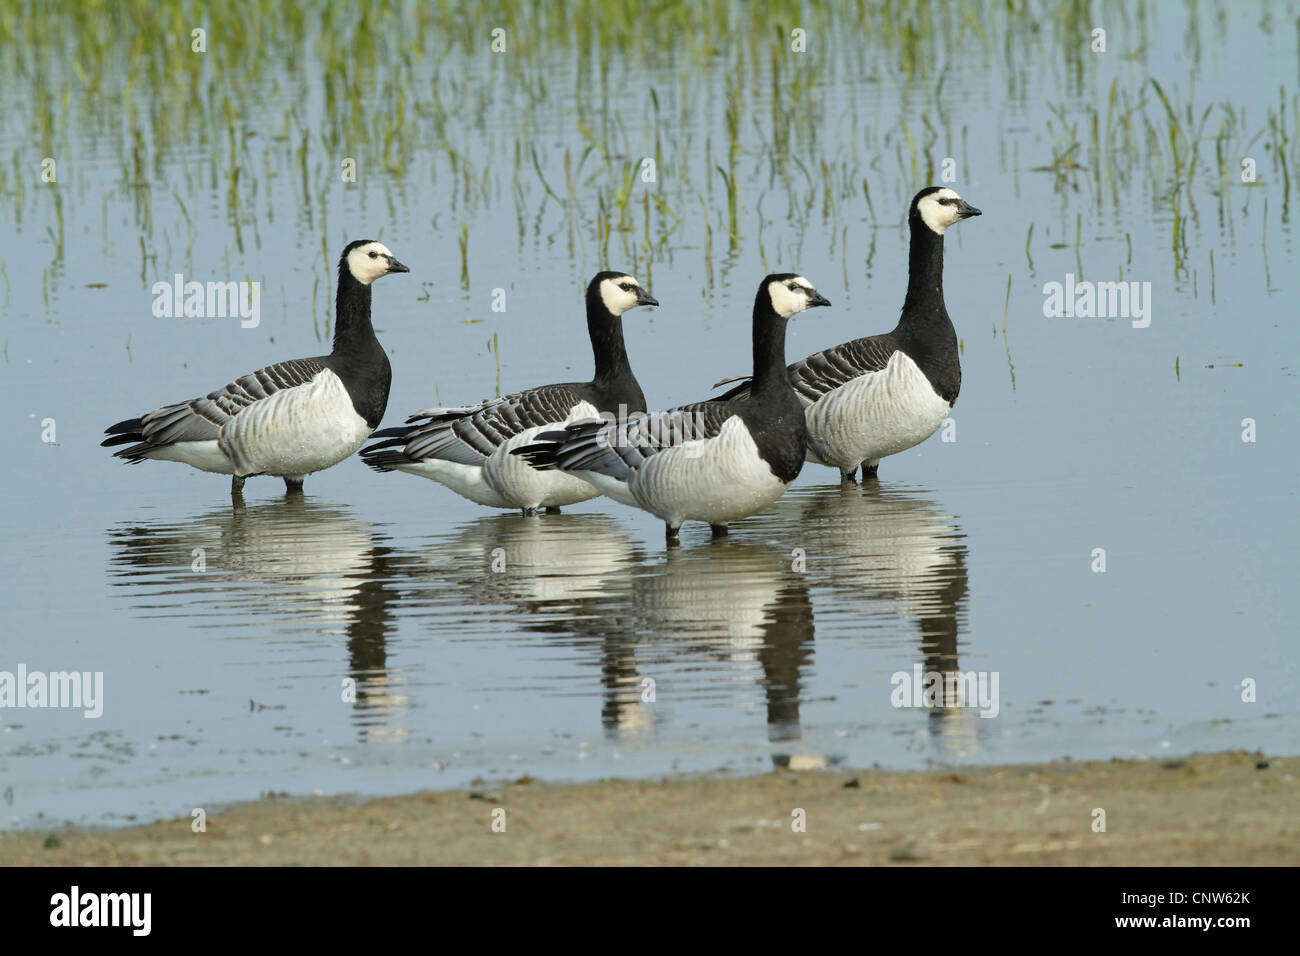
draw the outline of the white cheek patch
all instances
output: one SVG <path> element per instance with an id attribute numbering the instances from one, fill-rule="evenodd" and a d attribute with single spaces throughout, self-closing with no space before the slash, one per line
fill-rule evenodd
<path id="1" fill-rule="evenodd" d="M 805 293 L 791 291 L 783 280 L 769 284 L 769 295 L 774 309 L 778 315 L 787 318 L 803 310 L 807 305 L 808 297 Z"/>
<path id="2" fill-rule="evenodd" d="M 957 221 L 957 212 L 955 206 L 941 204 L 937 198 L 959 198 L 950 190 L 944 190 L 939 193 L 933 194 L 922 199 L 918 204 L 918 210 L 925 225 L 936 233 L 942 235 L 948 226 Z M 945 197 L 944 193 L 952 194 Z"/>
<path id="3" fill-rule="evenodd" d="M 352 275 L 361 283 L 367 285 L 386 274 L 388 267 L 388 257 L 392 255 L 386 247 L 378 243 L 374 243 L 354 249 L 348 258 L 348 268 Z M 372 252 L 376 253 L 376 259 L 369 258 Z"/>
<path id="4" fill-rule="evenodd" d="M 618 316 L 630 309 L 636 304 L 637 298 L 635 292 L 627 292 L 620 288 L 619 283 L 626 281 L 636 281 L 629 278 L 620 279 L 607 279 L 602 282 L 600 287 L 601 297 L 606 309 L 613 315 Z"/>
<path id="5" fill-rule="evenodd" d="M 369 258 L 368 252 L 363 248 L 359 248 L 349 255 L 349 270 L 354 277 L 363 284 L 370 284 L 376 277 L 373 273 L 373 262 Z"/>

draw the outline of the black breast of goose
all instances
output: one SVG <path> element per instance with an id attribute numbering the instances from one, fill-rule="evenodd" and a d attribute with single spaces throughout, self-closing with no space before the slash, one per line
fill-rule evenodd
<path id="1" fill-rule="evenodd" d="M 555 468 L 585 478 L 617 500 L 650 512 L 665 520 L 667 539 L 674 543 L 684 520 L 708 521 L 716 535 L 726 534 L 728 522 L 759 512 L 781 496 L 801 471 L 806 451 L 806 428 L 802 408 L 785 372 L 785 335 L 788 318 L 807 308 L 831 304 L 804 277 L 790 273 L 769 275 L 758 288 L 753 311 L 754 386 L 746 399 L 701 402 L 643 416 L 624 423 L 578 422 L 562 431 L 538 434 L 539 441 L 516 451 L 541 468 Z"/>
<path id="2" fill-rule="evenodd" d="M 476 503 L 491 507 L 519 509 L 526 516 L 543 507 L 551 511 L 598 496 L 600 492 L 587 481 L 555 470 L 539 471 L 510 451 L 533 441 L 540 432 L 562 428 L 570 422 L 593 419 L 620 420 L 645 410 L 647 402 L 631 368 L 624 341 L 622 314 L 635 307 L 660 304 L 631 275 L 607 270 L 593 277 L 586 290 L 587 326 L 596 369 L 591 382 L 544 385 L 466 407 L 426 409 L 411 416 L 405 426 L 382 430 L 373 437 L 382 439 L 362 451 L 363 460 L 378 471 L 402 471 L 435 480 Z"/>
<path id="3" fill-rule="evenodd" d="M 981 213 L 948 187 L 930 187 L 915 195 L 909 210 L 910 243 L 908 288 L 900 319 L 894 331 L 851 341 L 814 354 L 787 367 L 790 380 L 804 406 L 809 434 L 807 460 L 840 469 L 843 480 L 852 480 L 860 463 L 864 478 L 876 478 L 880 459 L 913 447 L 931 436 L 950 414 L 960 391 L 961 375 L 957 334 L 945 307 L 942 284 L 944 231 L 951 225 Z M 748 382 L 721 396 L 728 399 L 742 398 L 751 388 Z"/>
<path id="4" fill-rule="evenodd" d="M 232 494 L 239 494 L 247 477 L 266 474 L 283 478 L 289 491 L 300 491 L 306 475 L 330 467 L 356 452 L 378 425 L 386 409 L 391 379 L 390 365 L 371 323 L 371 284 L 381 276 L 408 271 L 383 244 L 371 239 L 349 242 L 339 260 L 334 346 L 330 355 L 285 361 L 257 370 L 204 397 L 173 404 L 111 426 L 103 446 L 129 445 L 114 454 L 134 464 L 146 459 L 182 462 L 203 471 L 232 475 Z"/>

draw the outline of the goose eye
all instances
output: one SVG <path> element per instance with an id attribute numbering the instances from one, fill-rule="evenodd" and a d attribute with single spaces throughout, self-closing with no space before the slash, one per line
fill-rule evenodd
<path id="1" fill-rule="evenodd" d="M 794 292 L 798 291 L 798 287 L 795 283 L 790 283 L 787 287 L 790 291 Z"/>
<path id="2" fill-rule="evenodd" d="M 374 259 L 378 258 L 377 257 L 377 253 L 373 251 L 372 250 L 369 254 L 369 258 Z"/>

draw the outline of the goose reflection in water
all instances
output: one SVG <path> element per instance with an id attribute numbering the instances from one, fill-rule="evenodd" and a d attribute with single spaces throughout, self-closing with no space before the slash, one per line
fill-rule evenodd
<path id="1" fill-rule="evenodd" d="M 567 622 L 567 613 L 562 610 L 567 602 L 601 590 L 607 578 L 646 559 L 644 550 L 633 542 L 618 521 L 606 516 L 561 513 L 542 516 L 499 515 L 472 520 L 449 534 L 431 538 L 418 554 L 410 576 L 450 586 L 445 603 L 459 606 L 464 613 L 490 624 L 500 623 L 487 612 L 495 604 L 508 609 L 509 621 L 517 620 L 521 611 L 528 616 L 530 630 L 549 630 L 548 625 Z"/>
<path id="2" fill-rule="evenodd" d="M 524 632 L 545 635 L 547 645 L 575 648 L 573 659 L 599 668 L 601 725 L 614 741 L 653 741 L 660 723 L 674 718 L 674 700 L 746 714 L 761 707 L 773 762 L 794 767 L 821 766 L 833 760 L 822 745 L 805 741 L 801 713 L 813 675 L 814 634 L 893 639 L 902 631 L 919 644 L 925 670 L 955 671 L 967 595 L 966 547 L 954 520 L 921 495 L 880 485 L 797 488 L 728 539 L 669 552 L 645 549 L 616 517 L 594 514 L 551 515 L 544 518 L 484 517 L 399 551 L 347 509 L 302 498 L 203 513 L 187 520 L 118 526 L 109 532 L 113 571 L 140 614 L 295 636 L 343 635 L 349 653 L 348 675 L 357 681 L 356 725 L 364 740 L 407 738 L 409 677 L 389 664 L 389 642 L 399 617 L 415 619 L 438 633 L 477 640 Z M 940 707 L 930 710 L 930 727 L 946 750 L 970 750 L 981 723 L 972 711 Z M 582 682 L 581 663 L 549 686 L 559 693 Z M 510 672 L 535 691 L 540 676 L 518 662 Z M 192 570 L 198 548 L 207 567 L 202 574 Z M 876 673 L 859 692 L 876 693 Z M 881 676 L 879 694 L 890 694 L 888 676 Z M 889 669 L 910 671 L 911 659 Z"/>
<path id="3" fill-rule="evenodd" d="M 675 699 L 721 703 L 741 711 L 753 703 L 752 687 L 762 687 L 768 741 L 776 764 L 797 767 L 825 766 L 834 756 L 803 743 L 800 712 L 813 666 L 815 595 L 833 633 L 841 620 L 888 638 L 899 634 L 899 620 L 920 647 L 925 670 L 952 671 L 957 667 L 958 633 L 964 627 L 967 586 L 966 549 L 955 521 L 922 496 L 873 484 L 864 489 L 839 485 L 793 491 L 741 533 L 697 547 L 649 553 L 611 516 L 566 514 L 539 519 L 485 518 L 429 542 L 422 557 L 425 574 L 457 583 L 453 600 L 464 621 L 436 620 L 437 629 L 466 625 L 532 631 L 587 652 L 597 646 L 602 688 L 602 724 L 611 739 L 626 742 L 651 740 Z M 946 749 L 969 750 L 973 733 L 970 712 L 940 706 L 929 711 L 930 727 Z M 887 700 L 892 685 L 883 677 L 878 692 Z"/>
<path id="4" fill-rule="evenodd" d="M 809 585 L 829 588 L 835 608 L 841 601 L 850 606 L 847 616 L 857 629 L 865 619 L 871 631 L 892 636 L 896 620 L 914 623 L 923 671 L 950 674 L 959 672 L 959 634 L 967 629 L 967 548 L 955 518 L 916 491 L 871 482 L 862 486 L 842 484 L 792 490 L 776 503 L 756 530 L 770 534 L 779 527 L 791 545 L 805 550 Z M 941 702 L 928 710 L 930 730 L 945 753 L 967 752 L 978 746 L 977 732 L 987 729 L 975 709 L 946 706 Z M 886 676 L 872 692 L 887 696 L 893 688 Z M 901 659 L 893 670 L 911 673 L 914 661 Z"/>
<path id="5" fill-rule="evenodd" d="M 712 542 L 700 548 L 671 550 L 659 563 L 639 565 L 630 573 L 606 580 L 604 594 L 587 598 L 573 608 L 573 630 L 601 640 L 603 697 L 602 722 L 609 734 L 620 739 L 649 732 L 661 702 L 681 693 L 747 705 L 751 681 L 763 687 L 769 741 L 799 740 L 800 678 L 812 658 L 813 606 L 805 583 L 777 548 L 733 539 Z"/>
<path id="6" fill-rule="evenodd" d="M 502 617 L 522 628 L 586 650 L 598 646 L 602 689 L 602 724 L 610 738 L 627 742 L 652 738 L 656 720 L 675 695 L 689 695 L 695 700 L 745 701 L 735 681 L 758 682 L 764 690 L 770 739 L 779 741 L 799 739 L 800 675 L 811 658 L 812 606 L 805 582 L 778 548 L 723 539 L 704 547 L 673 551 L 656 561 L 611 516 L 562 514 L 539 519 L 485 518 L 470 524 L 452 537 L 431 542 L 425 556 L 428 574 L 460 577 L 464 600 L 481 606 L 502 605 Z"/>
<path id="7" fill-rule="evenodd" d="M 132 607 L 146 617 L 185 617 L 201 628 L 206 623 L 252 628 L 277 635 L 343 636 L 347 643 L 349 675 L 355 682 L 354 720 L 363 741 L 401 740 L 410 732 L 402 723 L 409 699 L 400 692 L 405 676 L 389 666 L 387 640 L 393 625 L 396 595 L 390 583 L 400 560 L 380 542 L 373 525 L 355 519 L 346 508 L 296 496 L 261 504 L 218 508 L 175 522 L 128 523 L 107 530 L 115 586 L 127 588 Z M 329 688 L 343 703 L 343 686 Z"/>

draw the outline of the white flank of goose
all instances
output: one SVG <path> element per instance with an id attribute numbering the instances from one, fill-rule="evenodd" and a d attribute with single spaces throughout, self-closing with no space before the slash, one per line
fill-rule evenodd
<path id="1" fill-rule="evenodd" d="M 852 480 L 860 464 L 865 478 L 875 478 L 880 460 L 923 442 L 938 429 L 954 407 L 962 383 L 957 336 L 945 306 L 942 287 L 943 233 L 952 224 L 982 214 L 947 187 L 930 187 L 915 195 L 909 210 L 910 247 L 908 288 L 899 323 L 892 332 L 854 340 L 816 353 L 787 367 L 790 380 L 804 407 L 808 431 L 807 461 L 839 468 L 843 480 Z M 723 399 L 743 398 L 751 390 L 748 382 L 722 395 Z"/>
<path id="2" fill-rule="evenodd" d="M 563 432 L 540 433 L 538 442 L 514 451 L 536 466 L 583 476 L 615 499 L 653 513 L 665 521 L 668 541 L 675 543 L 683 520 L 707 521 L 716 535 L 725 534 L 728 522 L 759 512 L 781 496 L 800 472 L 806 452 L 806 429 L 802 408 L 786 374 L 784 348 L 787 320 L 808 307 L 830 305 L 805 278 L 791 273 L 766 276 L 757 293 L 753 311 L 753 346 L 754 368 L 752 393 L 746 399 L 706 401 L 646 415 L 623 423 L 583 422 L 569 425 Z"/>
<path id="3" fill-rule="evenodd" d="M 386 408 L 391 378 L 390 364 L 375 335 L 371 320 L 371 283 L 387 274 L 408 271 L 383 244 L 370 240 L 351 241 L 339 260 L 335 335 L 330 355 L 280 362 L 244 376 L 205 397 L 169 405 L 109 427 L 103 446 L 130 445 L 114 453 L 132 464 L 147 459 L 181 462 L 203 471 L 232 475 L 232 494 L 241 494 L 245 478 L 259 474 L 282 477 L 288 491 L 300 491 L 305 476 L 338 463 L 358 451 L 379 423 Z"/>
<path id="4" fill-rule="evenodd" d="M 624 342 L 622 315 L 635 306 L 660 304 L 629 274 L 607 271 L 595 275 L 586 290 L 587 325 L 596 368 L 592 382 L 544 385 L 467 407 L 426 409 L 411 416 L 405 426 L 381 430 L 373 436 L 381 440 L 363 450 L 363 460 L 378 471 L 402 471 L 436 481 L 478 504 L 498 508 L 518 508 L 527 516 L 544 507 L 551 511 L 598 496 L 600 492 L 587 481 L 555 470 L 541 471 L 510 452 L 534 441 L 539 433 L 562 428 L 573 422 L 601 418 L 617 421 L 645 411 L 646 401 L 630 366 Z"/>

